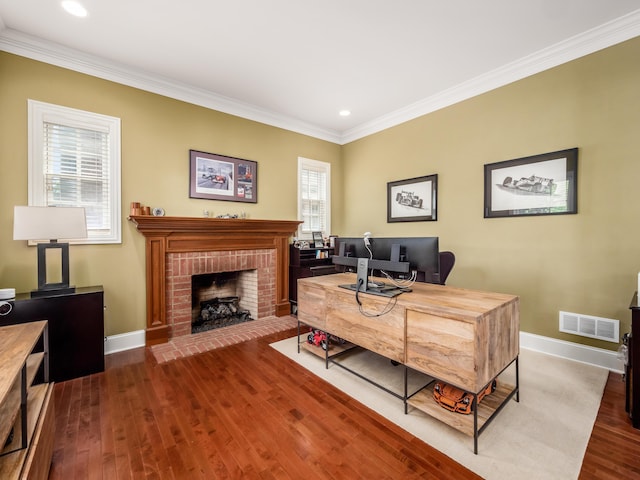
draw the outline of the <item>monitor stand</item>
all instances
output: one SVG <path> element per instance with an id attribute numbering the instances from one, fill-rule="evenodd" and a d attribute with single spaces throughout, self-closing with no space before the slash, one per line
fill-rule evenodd
<path id="1" fill-rule="evenodd" d="M 357 280 L 356 284 L 347 284 L 339 285 L 339 287 L 355 291 L 391 298 L 399 295 L 402 293 L 411 291 L 411 289 L 399 287 L 381 282 L 374 283 L 369 281 L 368 276 L 369 271 L 367 258 L 358 258 L 357 269 Z"/>

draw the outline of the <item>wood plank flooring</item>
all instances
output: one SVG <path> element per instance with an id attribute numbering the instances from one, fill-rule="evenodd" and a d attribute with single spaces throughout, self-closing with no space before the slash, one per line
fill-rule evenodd
<path id="1" fill-rule="evenodd" d="M 640 479 L 640 430 L 632 427 L 628 415 L 625 411 L 625 385 L 620 374 L 610 373 L 601 404 L 583 462 L 579 480 L 603 480 Z"/>
<path id="2" fill-rule="evenodd" d="M 481 478 L 284 357 L 268 346 L 271 342 L 290 337 L 296 330 L 290 330 L 168 363 L 158 364 L 150 352 L 143 348 L 106 356 L 106 372 L 55 385 L 56 419 L 56 440 L 50 479 L 223 479 L 227 478 L 262 479 L 397 479 L 430 478 L 468 479 Z M 624 422 L 624 390 L 618 375 L 611 376 L 584 463 L 580 479 L 640 478 L 640 432 Z"/>

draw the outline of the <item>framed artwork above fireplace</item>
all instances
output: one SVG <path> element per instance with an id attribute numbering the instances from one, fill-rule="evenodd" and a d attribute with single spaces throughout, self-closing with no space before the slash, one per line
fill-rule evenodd
<path id="1" fill-rule="evenodd" d="M 257 162 L 238 158 L 192 150 L 190 150 L 190 198 L 194 198 L 252 203 L 257 203 Z"/>

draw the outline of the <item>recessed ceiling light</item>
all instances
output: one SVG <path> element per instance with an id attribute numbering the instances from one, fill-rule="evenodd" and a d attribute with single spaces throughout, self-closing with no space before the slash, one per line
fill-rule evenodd
<path id="1" fill-rule="evenodd" d="M 79 2 L 71 0 L 62 1 L 62 7 L 69 13 L 77 17 L 87 17 L 87 11 Z"/>
<path id="2" fill-rule="evenodd" d="M 345 117 L 350 115 L 352 113 L 348 110 L 341 110 L 339 113 L 339 115 Z"/>

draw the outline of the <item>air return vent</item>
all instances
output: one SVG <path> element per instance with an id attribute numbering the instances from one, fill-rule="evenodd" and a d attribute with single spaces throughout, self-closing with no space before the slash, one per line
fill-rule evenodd
<path id="1" fill-rule="evenodd" d="M 561 311 L 559 313 L 559 330 L 562 332 L 618 343 L 619 341 L 619 320 L 603 318 L 574 313 Z"/>

